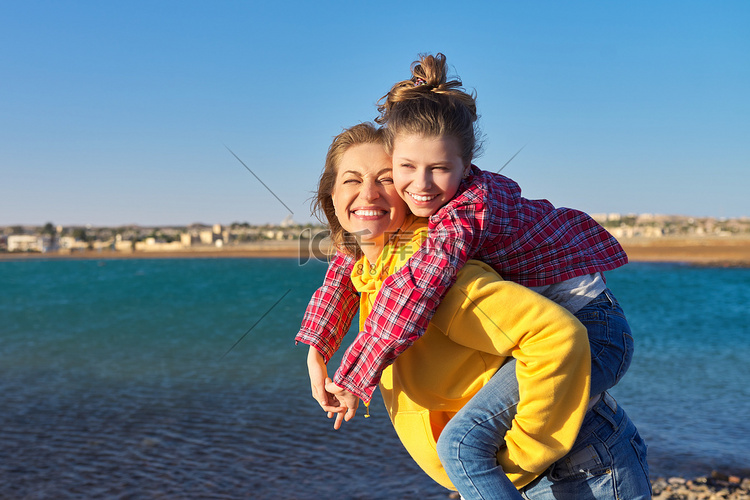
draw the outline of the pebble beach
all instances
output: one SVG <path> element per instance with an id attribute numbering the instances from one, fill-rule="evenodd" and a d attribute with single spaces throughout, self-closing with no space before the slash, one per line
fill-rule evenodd
<path id="1" fill-rule="evenodd" d="M 727 475 L 716 470 L 707 476 L 689 479 L 679 477 L 663 478 L 658 478 L 652 481 L 653 498 L 661 500 L 713 500 L 717 499 L 750 500 L 750 479 L 734 475 Z"/>

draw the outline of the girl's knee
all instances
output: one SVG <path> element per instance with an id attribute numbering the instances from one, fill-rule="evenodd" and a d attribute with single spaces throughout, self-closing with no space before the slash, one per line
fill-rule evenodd
<path id="1" fill-rule="evenodd" d="M 458 448 L 458 444 L 462 437 L 459 433 L 460 433 L 462 427 L 456 419 L 452 419 L 445 427 L 438 438 L 436 444 L 437 455 L 443 464 L 448 460 L 453 460 L 457 458 Z"/>

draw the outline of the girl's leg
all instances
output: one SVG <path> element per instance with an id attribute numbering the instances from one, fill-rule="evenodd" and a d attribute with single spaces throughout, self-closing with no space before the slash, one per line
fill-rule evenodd
<path id="1" fill-rule="evenodd" d="M 604 393 L 601 400 L 587 413 L 578 437 L 570 453 L 551 466 L 544 474 L 521 490 L 522 497 L 529 500 L 579 500 L 626 499 L 630 500 L 651 499 L 651 492 L 646 455 L 647 448 L 634 425 L 625 412 L 608 393 Z"/>
<path id="2" fill-rule="evenodd" d="M 595 396 L 611 388 L 618 383 L 627 370 L 632 359 L 634 346 L 631 330 L 623 311 L 609 289 L 607 289 L 575 314 L 581 323 L 587 328 L 591 350 L 591 395 Z"/>
<path id="3" fill-rule="evenodd" d="M 458 490 L 463 499 L 521 499 L 520 495 L 497 462 L 497 453 L 504 444 L 504 437 L 516 413 L 516 408 L 519 398 L 515 369 L 516 363 L 513 359 L 505 363 L 483 388 L 452 418 L 439 437 L 437 444 L 437 450 L 441 461 L 449 477 Z"/>

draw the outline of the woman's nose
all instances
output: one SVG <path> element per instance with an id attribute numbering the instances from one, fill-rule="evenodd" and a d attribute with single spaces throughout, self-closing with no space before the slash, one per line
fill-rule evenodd
<path id="1" fill-rule="evenodd" d="M 379 198 L 379 193 L 378 188 L 374 182 L 370 181 L 364 181 L 362 187 L 361 196 L 366 200 L 373 200 Z"/>

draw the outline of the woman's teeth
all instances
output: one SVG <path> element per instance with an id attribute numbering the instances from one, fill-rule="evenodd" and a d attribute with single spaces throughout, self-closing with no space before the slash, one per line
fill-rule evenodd
<path id="1" fill-rule="evenodd" d="M 360 216 L 378 216 L 384 213 L 383 211 L 373 210 L 356 210 L 353 214 Z"/>

